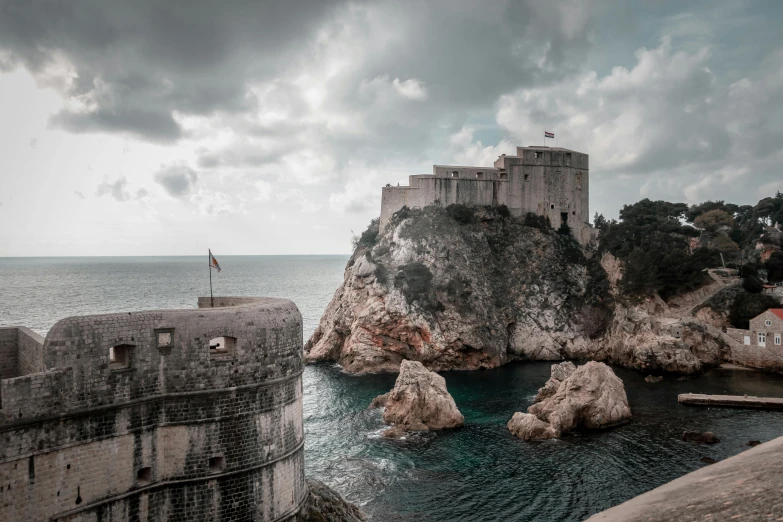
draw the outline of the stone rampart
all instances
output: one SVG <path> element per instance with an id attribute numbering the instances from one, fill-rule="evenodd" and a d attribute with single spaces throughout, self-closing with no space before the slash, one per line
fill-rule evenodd
<path id="1" fill-rule="evenodd" d="M 297 512 L 307 493 L 304 481 L 302 406 L 302 319 L 295 305 L 288 300 L 214 297 L 214 309 L 201 297 L 199 309 L 138 312 L 67 318 L 55 323 L 43 344 L 43 362 L 47 370 L 0 381 L 3 401 L 0 411 L 0 520 L 128 520 L 286 520 Z M 210 348 L 215 338 L 221 338 L 222 349 Z"/>
<path id="2" fill-rule="evenodd" d="M 409 186 L 387 186 L 382 189 L 382 201 L 379 227 L 383 230 L 394 214 L 405 206 L 412 208 L 458 204 L 478 206 L 507 206 L 513 215 L 520 216 L 529 212 L 548 217 L 553 227 L 558 228 L 564 223 L 568 224 L 577 240 L 584 244 L 595 238 L 596 234 L 589 224 L 589 155 L 565 149 L 544 147 L 518 147 L 516 156 L 501 156 L 495 163 L 494 167 L 474 167 L 433 165 L 433 174 L 409 176 Z"/>

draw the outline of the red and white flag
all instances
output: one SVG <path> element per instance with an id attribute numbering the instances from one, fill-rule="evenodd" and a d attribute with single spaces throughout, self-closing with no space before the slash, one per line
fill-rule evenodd
<path id="1" fill-rule="evenodd" d="M 554 138 L 554 133 L 546 131 L 545 132 L 545 138 Z"/>
<path id="2" fill-rule="evenodd" d="M 222 270 L 219 264 L 213 255 L 212 254 L 210 249 L 209 252 L 209 263 L 211 267 L 216 269 L 218 273 Z"/>

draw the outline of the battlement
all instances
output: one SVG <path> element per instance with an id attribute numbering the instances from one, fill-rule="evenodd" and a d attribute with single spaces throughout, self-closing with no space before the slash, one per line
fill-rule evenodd
<path id="1" fill-rule="evenodd" d="M 451 204 L 461 204 L 475 206 L 495 206 L 506 205 L 513 215 L 520 216 L 530 212 L 547 217 L 555 228 L 566 222 L 573 234 L 583 245 L 595 237 L 595 230 L 589 225 L 589 155 L 563 148 L 534 147 L 517 147 L 517 156 L 501 155 L 492 167 L 434 165 L 432 175 L 411 175 L 407 186 L 387 186 L 382 189 L 382 201 L 379 227 L 383 230 L 395 212 L 406 206 L 410 208 L 423 208 L 427 206 L 447 206 Z"/>
<path id="2" fill-rule="evenodd" d="M 150 311 L 71 317 L 58 321 L 43 339 L 22 327 L 0 329 L 0 438 L 0 484 L 10 485 L 0 505 L 0 519 L 17 520 L 103 519 L 122 520 L 138 519 L 143 506 L 143 519 L 162 520 L 188 518 L 196 520 L 282 520 L 295 513 L 306 494 L 303 471 L 302 374 L 302 316 L 289 300 L 268 298 L 217 297 L 199 299 L 199 309 Z M 178 500 L 185 490 L 203 499 L 194 504 Z"/>

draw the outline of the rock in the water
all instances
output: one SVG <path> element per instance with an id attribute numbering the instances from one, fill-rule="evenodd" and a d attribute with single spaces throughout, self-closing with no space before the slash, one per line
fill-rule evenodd
<path id="1" fill-rule="evenodd" d="M 526 440 L 559 437 L 579 426 L 587 428 L 604 428 L 619 424 L 630 419 L 631 415 L 623 383 L 605 363 L 590 362 L 575 369 L 559 386 L 554 394 L 530 406 L 528 410 L 530 417 L 518 412 L 508 424 L 508 428 L 517 436 Z M 531 416 L 541 422 L 535 422 Z"/>
<path id="2" fill-rule="evenodd" d="M 645 382 L 650 383 L 657 383 L 663 381 L 663 377 L 661 376 L 657 376 L 649 375 L 645 377 Z"/>
<path id="3" fill-rule="evenodd" d="M 428 370 L 419 362 L 403 360 L 400 366 L 400 373 L 392 390 L 388 393 L 374 399 L 371 406 L 383 404 L 385 408 L 383 418 L 385 422 L 410 431 L 420 431 L 454 428 L 464 425 L 464 417 L 459 411 L 453 399 L 447 390 L 444 378 L 436 373 Z"/>
<path id="4" fill-rule="evenodd" d="M 710 432 L 702 432 L 704 433 L 689 431 L 685 431 L 682 436 L 682 440 L 702 444 L 714 444 L 720 442 L 720 440 L 714 433 Z"/>
<path id="5" fill-rule="evenodd" d="M 294 520 L 298 522 L 360 522 L 368 520 L 366 515 L 354 505 L 344 499 L 336 492 L 318 480 L 306 478 L 309 493 L 304 505 Z"/>
<path id="6" fill-rule="evenodd" d="M 506 426 L 512 434 L 524 440 L 544 440 L 558 437 L 558 435 L 550 424 L 540 420 L 534 415 L 528 413 L 516 412 Z"/>
<path id="7" fill-rule="evenodd" d="M 601 259 L 585 257 L 578 244 L 536 220 L 507 215 L 497 209 L 465 208 L 459 221 L 447 208 L 430 207 L 400 211 L 382 231 L 374 223 L 366 235 L 374 240 L 359 243 L 344 272 L 344 279 L 304 349 L 305 361 L 336 360 L 347 373 L 396 372 L 402 359 L 416 360 L 435 370 L 493 368 L 514 360 L 599 360 L 647 372 L 698 373 L 706 365 L 719 364 L 731 354 L 720 330 L 691 318 L 680 320 L 675 333 L 671 326 L 672 312 L 658 295 L 631 306 L 618 299 L 612 306 L 594 304 L 608 302 L 609 294 L 622 295 L 618 285 L 623 263 L 606 253 Z M 611 290 L 599 282 L 608 275 Z"/>
<path id="8" fill-rule="evenodd" d="M 713 464 L 717 461 L 714 459 L 709 457 L 703 456 L 700 459 L 701 462 L 708 464 Z"/>
<path id="9" fill-rule="evenodd" d="M 757 440 L 752 440 L 747 443 L 747 446 L 754 447 L 761 444 L 761 442 Z"/>
<path id="10" fill-rule="evenodd" d="M 386 393 L 378 396 L 373 399 L 369 407 L 370 408 L 380 408 L 385 407 L 389 397 L 390 391 Z"/>
<path id="11" fill-rule="evenodd" d="M 534 401 L 539 402 L 555 394 L 563 381 L 567 379 L 576 369 L 576 367 L 570 360 L 559 364 L 552 365 L 550 372 L 550 378 L 543 387 L 539 389 Z"/>

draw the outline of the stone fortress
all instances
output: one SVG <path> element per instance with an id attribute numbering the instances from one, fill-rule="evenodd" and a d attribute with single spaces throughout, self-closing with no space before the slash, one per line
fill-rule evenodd
<path id="1" fill-rule="evenodd" d="M 479 206 L 495 206 L 506 205 L 513 215 L 520 216 L 530 212 L 549 218 L 553 227 L 558 228 L 566 222 L 582 245 L 594 238 L 596 233 L 589 223 L 589 155 L 567 149 L 542 146 L 526 147 L 518 147 L 516 156 L 501 155 L 492 167 L 472 167 L 433 165 L 433 174 L 409 176 L 409 185 L 395 187 L 388 185 L 382 189 L 382 204 L 380 218 L 380 230 L 384 229 L 394 213 L 406 206 L 410 208 L 421 208 L 432 205 L 445 206 L 452 204 L 461 204 Z"/>
<path id="2" fill-rule="evenodd" d="M 284 299 L 215 297 L 213 309 L 208 298 L 199 298 L 199 309 L 133 312 L 66 318 L 56 323 L 44 338 L 23 327 L 0 327 L 0 521 L 279 521 L 295 519 L 308 494 L 304 476 L 302 393 L 302 318 L 294 303 Z"/>

